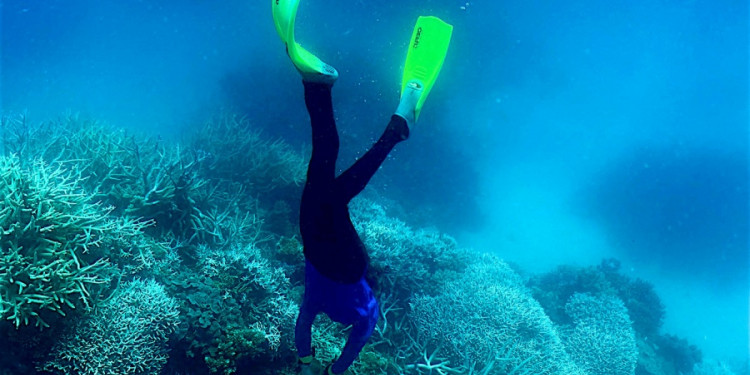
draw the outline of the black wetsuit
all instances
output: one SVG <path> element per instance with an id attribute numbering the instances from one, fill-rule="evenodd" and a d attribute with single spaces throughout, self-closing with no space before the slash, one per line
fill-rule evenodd
<path id="1" fill-rule="evenodd" d="M 331 370 L 337 374 L 343 373 L 353 362 L 373 332 L 378 319 L 378 304 L 370 287 L 365 279 L 368 263 L 366 251 L 350 219 L 348 205 L 351 199 L 361 192 L 395 145 L 408 137 L 409 131 L 406 121 L 401 117 L 394 115 L 383 134 L 370 150 L 339 176 L 335 177 L 335 165 L 339 149 L 339 140 L 333 114 L 330 86 L 305 82 L 305 101 L 311 118 L 313 147 L 301 204 L 300 225 L 306 261 L 305 270 L 305 290 L 295 328 L 295 344 L 300 358 L 312 355 L 311 330 L 316 316 L 321 312 L 327 314 L 333 321 L 352 326 L 348 339 L 339 357 L 332 365 Z"/>
<path id="2" fill-rule="evenodd" d="M 334 281 L 342 283 L 356 283 L 364 276 L 368 262 L 368 257 L 364 246 L 352 224 L 347 206 L 351 199 L 361 192 L 397 143 L 408 138 L 409 130 L 406 122 L 402 117 L 393 115 L 386 129 L 380 138 L 369 151 L 338 177 L 335 176 L 335 166 L 339 148 L 339 140 L 333 113 L 331 94 L 331 87 L 323 84 L 305 83 L 305 101 L 311 118 L 313 147 L 301 204 L 300 225 L 305 257 L 322 275 Z"/>

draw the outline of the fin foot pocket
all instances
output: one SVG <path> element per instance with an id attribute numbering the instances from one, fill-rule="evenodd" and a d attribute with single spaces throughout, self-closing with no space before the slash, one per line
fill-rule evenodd
<path id="1" fill-rule="evenodd" d="M 424 87 L 420 80 L 414 80 L 408 81 L 402 92 L 401 98 L 395 114 L 405 119 L 409 127 L 413 126 L 416 121 L 418 116 L 417 107 L 419 100 L 424 96 Z"/>

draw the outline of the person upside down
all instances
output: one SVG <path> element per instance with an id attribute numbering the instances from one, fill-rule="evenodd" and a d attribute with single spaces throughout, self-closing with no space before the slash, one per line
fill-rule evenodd
<path id="1" fill-rule="evenodd" d="M 337 71 L 297 44 L 294 39 L 294 23 L 299 0 L 272 0 L 274 21 L 278 32 L 295 67 L 302 75 L 305 103 L 310 117 L 312 130 L 312 151 L 300 206 L 300 229 L 305 260 L 305 289 L 295 328 L 295 342 L 302 374 L 313 374 L 310 365 L 313 361 L 311 333 L 313 322 L 318 314 L 324 313 L 333 321 L 353 327 L 339 358 L 325 368 L 324 374 L 342 374 L 350 367 L 372 334 L 378 320 L 379 307 L 372 290 L 365 278 L 368 266 L 366 249 L 351 221 L 348 203 L 363 190 L 395 145 L 409 137 L 410 129 L 416 121 L 423 102 L 442 65 L 452 27 L 433 17 L 420 17 L 412 39 L 419 40 L 425 29 L 441 27 L 448 32 L 437 54 L 419 62 L 433 75 L 414 77 L 407 75 L 412 50 L 407 60 L 401 99 L 384 132 L 375 144 L 347 170 L 336 177 L 336 162 L 339 150 L 339 139 L 333 111 L 331 91 L 338 76 Z M 430 18 L 427 22 L 420 27 L 423 18 Z M 435 54 L 434 47 L 429 52 Z"/>

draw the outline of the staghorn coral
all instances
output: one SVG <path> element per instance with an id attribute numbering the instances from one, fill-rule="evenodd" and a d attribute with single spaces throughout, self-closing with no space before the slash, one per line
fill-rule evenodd
<path id="1" fill-rule="evenodd" d="M 190 143 L 191 147 L 207 157 L 201 174 L 210 179 L 232 181 L 240 183 L 254 193 L 270 193 L 289 186 L 300 186 L 305 180 L 306 162 L 300 153 L 295 152 L 281 140 L 271 141 L 262 138 L 259 132 L 254 130 L 247 118 L 229 114 L 222 114 L 207 122 L 202 129 L 197 132 Z"/>
<path id="2" fill-rule="evenodd" d="M 169 267 L 175 266 L 175 248 L 166 242 L 145 234 L 144 230 L 153 224 L 153 222 L 137 221 L 124 217 L 110 219 L 114 229 L 111 234 L 103 239 L 101 247 L 110 250 L 107 254 L 108 258 L 118 269 L 118 279 L 130 279 L 135 276 L 142 276 L 151 277 L 160 270 Z"/>
<path id="3" fill-rule="evenodd" d="M 85 190 L 113 207 L 113 214 L 139 218 L 153 223 L 146 230 L 160 236 L 170 235 L 180 239 L 187 239 L 194 244 L 201 239 L 201 228 L 212 225 L 203 220 L 203 211 L 207 212 L 215 206 L 211 202 L 213 190 L 206 186 L 206 181 L 198 176 L 197 171 L 202 160 L 201 156 L 179 146 L 166 143 L 157 138 L 131 134 L 123 130 L 74 116 L 65 116 L 41 126 L 58 130 L 42 144 L 30 144 L 29 148 L 35 150 L 33 154 L 51 163 L 62 161 L 75 163 L 84 179 L 81 185 Z"/>
<path id="4" fill-rule="evenodd" d="M 0 206 L 0 318 L 10 321 L 17 327 L 32 322 L 41 328 L 49 326 L 45 318 L 52 312 L 65 316 L 67 310 L 83 305 L 91 308 L 92 294 L 107 284 L 113 269 L 102 253 L 101 245 L 117 227 L 106 216 L 111 210 L 90 202 L 92 198 L 80 191 L 81 175 L 74 170 L 66 170 L 64 165 L 49 166 L 40 161 L 35 161 L 30 169 L 23 169 L 18 157 L 2 157 L 0 161 L 0 196 L 3 200 Z"/>
<path id="5" fill-rule="evenodd" d="M 131 374 L 158 375 L 167 360 L 167 341 L 176 328 L 179 321 L 177 303 L 174 298 L 168 296 L 163 286 L 152 280 L 145 281 L 137 279 L 126 284 L 77 326 L 72 333 L 63 338 L 52 350 L 51 359 L 42 366 L 41 370 L 57 374 L 69 374 L 92 375 L 96 374 L 127 375 Z"/>
<path id="6" fill-rule="evenodd" d="M 202 156 L 199 173 L 201 177 L 212 181 L 216 194 L 228 196 L 237 195 L 262 198 L 255 202 L 245 199 L 236 200 L 236 205 L 243 211 L 261 210 L 267 226 L 279 235 L 290 236 L 296 234 L 296 215 L 307 166 L 304 153 L 295 151 L 282 140 L 267 140 L 255 129 L 247 118 L 225 113 L 217 116 L 206 122 L 204 126 L 194 133 L 187 145 L 193 153 Z"/>
<path id="7" fill-rule="evenodd" d="M 620 272 L 620 263 L 614 259 L 604 259 L 598 267 L 584 267 L 562 266 L 551 272 L 535 276 L 528 281 L 528 285 L 537 299 L 554 322 L 564 327 L 574 327 L 573 319 L 566 312 L 566 304 L 575 294 L 582 293 L 596 298 L 609 299 L 619 299 L 625 308 L 636 338 L 637 363 L 635 372 L 639 374 L 667 374 L 688 373 L 701 359 L 701 353 L 699 349 L 685 340 L 669 335 L 659 333 L 665 314 L 664 306 L 651 283 L 625 275 Z M 594 334 L 603 337 L 603 331 L 599 330 Z"/>
<path id="8" fill-rule="evenodd" d="M 299 265 L 304 264 L 303 246 L 300 240 L 295 236 L 291 237 L 280 237 L 276 243 L 276 252 L 275 257 L 285 264 L 292 265 Z"/>
<path id="9" fill-rule="evenodd" d="M 4 114 L 0 119 L 0 148 L 4 156 L 9 156 L 14 155 L 20 158 L 22 162 L 34 160 L 42 156 L 40 154 L 44 149 L 44 145 L 48 144 L 49 140 L 59 136 L 55 132 L 55 128 L 50 123 L 38 124 L 33 124 L 29 122 L 27 115 L 24 111 L 23 113 L 16 113 Z"/>
<path id="10" fill-rule="evenodd" d="M 210 209 L 208 190 L 203 189 L 207 182 L 197 176 L 197 170 L 200 160 L 193 155 L 183 152 L 179 146 L 171 147 L 155 144 L 152 152 L 143 152 L 150 149 L 148 144 L 143 147 L 135 143 L 129 152 L 137 155 L 134 173 L 135 180 L 128 184 L 119 184 L 110 194 L 114 195 L 113 200 L 123 205 L 125 214 L 152 220 L 163 235 L 169 233 L 177 237 L 192 239 L 198 233 L 200 209 Z"/>
<path id="11" fill-rule="evenodd" d="M 143 136 L 73 115 L 67 115 L 37 126 L 29 125 L 23 117 L 6 117 L 3 121 L 5 133 L 15 134 L 5 140 L 7 149 L 24 151 L 28 155 L 42 158 L 49 163 L 68 162 L 76 165 L 82 176 L 81 187 L 98 199 L 113 207 L 112 214 L 137 218 L 153 223 L 143 230 L 161 239 L 178 241 L 183 252 L 194 255 L 197 244 L 227 245 L 230 237 L 238 233 L 227 216 L 248 215 L 250 219 L 261 217 L 259 201 L 253 196 L 263 194 L 267 209 L 263 210 L 275 225 L 286 228 L 286 234 L 294 232 L 290 224 L 293 213 L 288 207 L 296 206 L 297 190 L 304 176 L 304 159 L 280 141 L 268 142 L 247 126 L 247 121 L 230 115 L 218 117 L 196 133 L 188 147 L 164 142 L 160 138 Z M 46 134 L 40 140 L 27 134 Z"/>
<path id="12" fill-rule="evenodd" d="M 622 301 L 616 297 L 610 296 L 604 296 L 598 297 L 588 294 L 577 293 L 572 296 L 566 305 L 566 312 L 572 319 L 574 325 L 563 332 L 563 339 L 566 349 L 576 363 L 588 374 L 634 375 L 638 354 L 634 330 L 626 309 Z"/>

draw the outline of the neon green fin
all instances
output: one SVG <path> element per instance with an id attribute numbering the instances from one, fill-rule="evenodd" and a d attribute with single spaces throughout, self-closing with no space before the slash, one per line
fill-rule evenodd
<path id="1" fill-rule="evenodd" d="M 277 32 L 284 43 L 287 44 L 290 40 L 294 42 L 294 27 L 296 15 L 300 0 L 272 0 L 272 6 L 273 18 Z"/>
<path id="2" fill-rule="evenodd" d="M 338 75 L 334 68 L 324 62 L 310 52 L 303 48 L 300 44 L 295 41 L 294 31 L 297 11 L 299 6 L 300 0 L 272 0 L 272 9 L 274 21 L 277 32 L 282 40 L 286 44 L 287 53 L 296 68 L 302 73 L 303 77 L 313 80 L 319 75 L 332 76 L 334 80 Z"/>
<path id="3" fill-rule="evenodd" d="M 402 96 L 408 83 L 414 80 L 418 81 L 423 87 L 423 91 L 417 103 L 415 112 L 417 117 L 439 74 L 448 50 L 453 30 L 453 26 L 436 17 L 428 16 L 420 16 L 414 28 L 407 55 L 402 81 Z"/>

